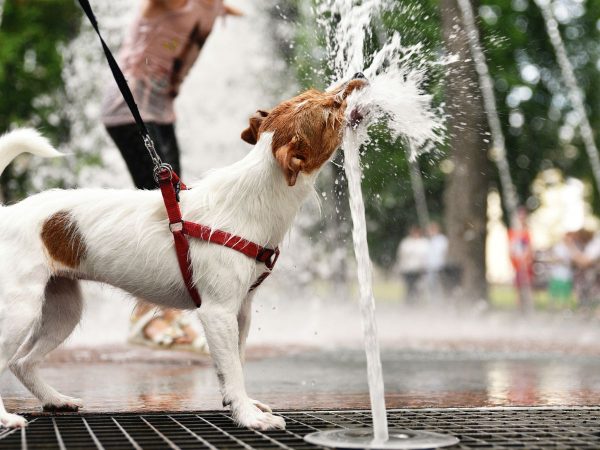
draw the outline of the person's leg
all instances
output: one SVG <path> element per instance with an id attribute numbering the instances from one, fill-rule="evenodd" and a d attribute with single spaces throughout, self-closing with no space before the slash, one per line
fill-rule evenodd
<path id="1" fill-rule="evenodd" d="M 552 301 L 557 302 L 561 301 L 561 280 L 556 278 L 551 278 L 548 283 L 548 292 L 550 297 Z"/>
<path id="2" fill-rule="evenodd" d="M 441 285 L 441 270 L 430 270 L 424 275 L 427 293 L 429 298 L 428 299 L 431 304 L 439 304 L 443 295 L 443 291 Z"/>
<path id="3" fill-rule="evenodd" d="M 155 128 L 164 161 L 171 166 L 178 175 L 181 175 L 180 154 L 178 142 L 176 137 L 174 124 L 160 124 L 155 126 Z"/>
<path id="4" fill-rule="evenodd" d="M 565 280 L 565 293 L 564 291 L 565 298 L 565 302 L 567 303 L 571 303 L 572 299 L 573 291 L 573 281 L 571 280 Z"/>
<path id="5" fill-rule="evenodd" d="M 408 272 L 404 274 L 405 286 L 406 290 L 405 299 L 406 304 L 411 304 L 415 303 L 417 294 L 417 276 L 415 272 Z"/>
<path id="6" fill-rule="evenodd" d="M 157 184 L 154 178 L 154 166 L 141 137 L 136 124 L 126 124 L 124 125 L 112 126 L 105 128 L 120 152 L 126 164 L 131 175 L 136 188 L 150 190 L 157 189 Z M 160 148 L 159 137 L 156 132 L 154 124 L 150 123 L 146 125 L 154 142 L 158 153 L 162 158 L 162 153 Z"/>

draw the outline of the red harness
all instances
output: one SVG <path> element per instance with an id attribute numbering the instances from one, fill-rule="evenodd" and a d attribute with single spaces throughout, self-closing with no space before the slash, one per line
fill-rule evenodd
<path id="1" fill-rule="evenodd" d="M 221 230 L 215 230 L 203 225 L 183 220 L 179 204 L 179 191 L 188 189 L 180 180 L 176 173 L 168 168 L 162 167 L 158 173 L 158 180 L 169 220 L 169 226 L 174 238 L 178 262 L 185 285 L 196 306 L 200 307 L 202 302 L 201 297 L 196 287 L 193 283 L 193 272 L 189 252 L 188 236 L 231 248 L 261 263 L 265 264 L 268 270 L 259 276 L 249 290 L 250 292 L 257 288 L 270 274 L 280 254 L 279 248 L 272 249 L 264 247 L 240 237 Z"/>

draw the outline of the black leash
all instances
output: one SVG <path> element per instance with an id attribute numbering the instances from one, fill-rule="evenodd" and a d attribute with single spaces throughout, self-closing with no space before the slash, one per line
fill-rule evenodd
<path id="1" fill-rule="evenodd" d="M 132 93 L 124 76 L 120 68 L 111 51 L 101 35 L 96 17 L 95 16 L 88 0 L 78 0 L 81 7 L 87 16 L 98 36 L 102 45 L 103 50 L 114 78 L 125 101 L 134 118 L 145 146 L 155 166 L 155 179 L 157 179 L 157 174 L 161 167 L 165 166 L 160 157 L 156 151 L 154 143 L 141 116 Z"/>

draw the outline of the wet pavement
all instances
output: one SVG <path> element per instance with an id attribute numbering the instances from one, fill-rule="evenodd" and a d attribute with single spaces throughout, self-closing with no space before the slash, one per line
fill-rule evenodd
<path id="1" fill-rule="evenodd" d="M 427 407 L 558 406 L 587 406 L 600 404 L 600 357 L 593 355 L 570 355 L 546 352 L 462 351 L 423 351 L 386 349 L 383 354 L 383 360 L 388 408 Z M 66 349 L 55 352 L 44 366 L 43 374 L 50 383 L 65 394 L 83 398 L 86 412 L 175 411 L 214 410 L 221 408 L 216 378 L 209 358 L 186 353 L 164 352 L 121 346 L 113 346 L 95 349 Z M 364 356 L 361 350 L 322 351 L 298 347 L 275 348 L 269 347 L 250 348 L 246 371 L 248 393 L 278 409 L 351 408 L 369 408 Z M 8 408 L 13 411 L 32 412 L 39 409 L 39 405 L 9 373 L 0 377 L 0 388 Z"/>
<path id="2" fill-rule="evenodd" d="M 600 405 L 600 319 L 568 312 L 540 313 L 526 317 L 514 313 L 430 307 L 407 308 L 395 302 L 379 302 L 377 312 L 379 335 L 382 346 L 388 408 L 528 406 L 581 406 Z M 250 395 L 278 409 L 310 409 L 369 408 L 360 316 L 357 303 L 300 292 L 283 297 L 277 289 L 267 289 L 278 282 L 276 275 L 255 304 L 246 372 L 247 389 Z M 94 285 L 84 285 L 87 302 L 83 323 L 63 349 L 52 353 L 42 369 L 46 379 L 63 393 L 82 398 L 85 404 L 84 412 L 120 412 L 218 410 L 221 406 L 217 380 L 209 357 L 184 353 L 157 351 L 124 345 L 133 304 L 123 294 Z M 40 409 L 37 402 L 9 373 L 0 376 L 0 392 L 12 411 L 32 412 Z"/>

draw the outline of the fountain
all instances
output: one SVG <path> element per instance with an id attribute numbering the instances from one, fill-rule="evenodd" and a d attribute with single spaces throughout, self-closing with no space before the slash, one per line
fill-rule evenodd
<path id="1" fill-rule="evenodd" d="M 368 139 L 367 127 L 371 123 L 385 119 L 396 140 L 403 136 L 410 150 L 409 160 L 414 163 L 417 152 L 432 149 L 440 142 L 443 125 L 441 118 L 431 108 L 432 98 L 421 90 L 421 85 L 425 71 L 424 67 L 410 68 L 404 63 L 418 52 L 418 47 L 402 47 L 399 34 L 395 34 L 375 56 L 371 64 L 364 72 L 369 82 L 369 86 L 352 94 L 348 99 L 348 115 L 357 112 L 365 118 L 361 124 L 345 131 L 342 145 L 345 156 L 345 170 L 348 181 L 353 229 L 353 236 L 360 290 L 360 306 L 362 315 L 373 425 L 373 429 L 352 429 L 318 432 L 305 436 L 307 441 L 320 446 L 339 448 L 404 449 L 437 448 L 459 443 L 457 438 L 430 432 L 388 429 L 384 392 L 384 385 L 375 318 L 375 302 L 372 287 L 372 269 L 368 246 L 364 202 L 361 189 L 362 170 L 360 164 L 360 148 Z M 321 5 L 340 18 L 336 29 L 326 35 L 335 36 L 336 41 L 328 46 L 334 53 L 336 77 L 344 79 L 364 68 L 363 46 L 374 14 L 389 6 L 380 0 L 368 0 L 357 6 L 351 0 L 331 0 Z"/>

